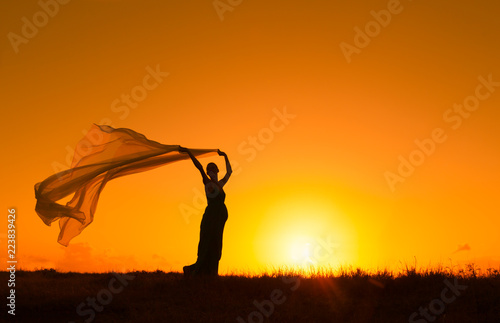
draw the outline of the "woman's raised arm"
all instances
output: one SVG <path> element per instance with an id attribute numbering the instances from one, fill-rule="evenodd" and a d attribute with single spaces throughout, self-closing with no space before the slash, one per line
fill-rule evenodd
<path id="1" fill-rule="evenodd" d="M 220 186 L 224 186 L 226 184 L 232 173 L 232 169 L 227 154 L 219 150 L 218 149 L 218 153 L 219 155 L 224 157 L 225 158 L 226 168 L 226 175 L 218 182 L 222 185 Z"/>
<path id="2" fill-rule="evenodd" d="M 187 153 L 190 157 L 192 161 L 195 166 L 200 172 L 202 176 L 203 180 L 203 183 L 205 183 L 209 181 L 209 179 L 204 170 L 202 165 L 201 164 L 192 153 L 189 149 L 183 147 L 179 147 L 179 152 L 183 152 Z"/>

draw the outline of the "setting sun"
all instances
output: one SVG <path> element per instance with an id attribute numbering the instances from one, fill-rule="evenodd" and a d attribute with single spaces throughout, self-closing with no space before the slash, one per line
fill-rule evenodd
<path id="1" fill-rule="evenodd" d="M 256 241 L 256 254 L 260 255 L 259 260 L 262 264 L 305 267 L 314 266 L 337 266 L 341 264 L 354 264 L 357 260 L 357 236 L 345 215 L 335 208 L 328 199 L 315 196 L 302 196 L 298 197 L 293 195 L 283 199 L 270 207 L 260 225 Z"/>

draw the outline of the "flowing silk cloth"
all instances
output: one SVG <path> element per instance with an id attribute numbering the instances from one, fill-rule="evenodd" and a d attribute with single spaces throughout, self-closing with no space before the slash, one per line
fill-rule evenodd
<path id="1" fill-rule="evenodd" d="M 86 227 L 92 222 L 100 194 L 107 182 L 115 178 L 145 171 L 177 161 L 189 158 L 188 154 L 179 152 L 180 145 L 165 145 L 149 140 L 143 135 L 132 130 L 124 128 L 115 129 L 107 125 L 94 126 L 78 144 L 70 169 L 55 174 L 35 185 L 35 195 L 37 202 L 35 210 L 44 223 L 49 226 L 55 221 L 59 219 L 60 233 L 57 241 L 65 246 Z M 195 156 L 199 156 L 214 153 L 218 149 L 190 149 Z M 64 206 L 56 202 L 70 195 L 74 194 L 71 200 Z"/>

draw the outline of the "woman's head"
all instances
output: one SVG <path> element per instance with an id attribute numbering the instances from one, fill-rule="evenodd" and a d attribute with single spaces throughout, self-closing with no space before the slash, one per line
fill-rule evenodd
<path id="1" fill-rule="evenodd" d="M 219 170 L 216 164 L 212 162 L 208 164 L 206 168 L 207 173 L 210 177 L 214 177 L 212 176 L 215 175 L 219 172 Z"/>

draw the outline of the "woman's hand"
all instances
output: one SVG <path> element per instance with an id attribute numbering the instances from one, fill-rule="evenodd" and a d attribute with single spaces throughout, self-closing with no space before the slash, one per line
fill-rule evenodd
<path id="1" fill-rule="evenodd" d="M 189 149 L 181 146 L 179 146 L 179 152 L 184 153 L 188 153 L 189 151 L 187 150 Z"/>

